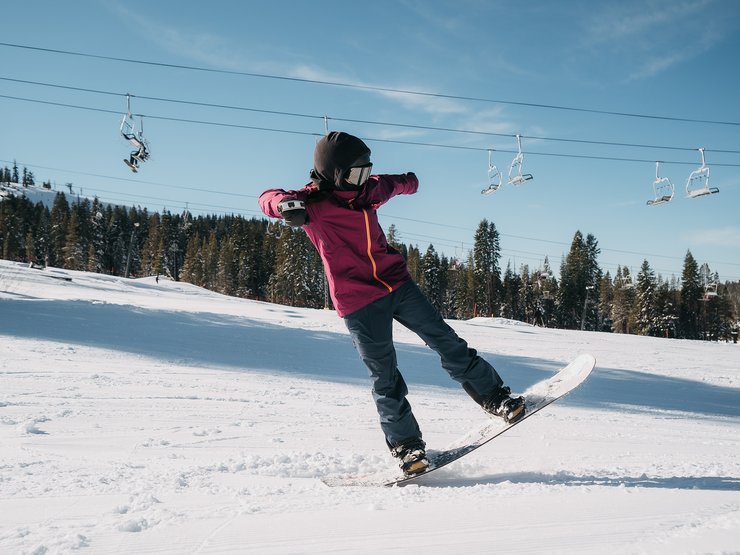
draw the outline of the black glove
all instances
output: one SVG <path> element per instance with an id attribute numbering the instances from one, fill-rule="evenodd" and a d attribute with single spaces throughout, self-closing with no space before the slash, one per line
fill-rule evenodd
<path id="1" fill-rule="evenodd" d="M 304 202 L 296 199 L 288 199 L 278 203 L 278 210 L 287 224 L 292 227 L 300 227 L 308 223 L 308 217 Z"/>

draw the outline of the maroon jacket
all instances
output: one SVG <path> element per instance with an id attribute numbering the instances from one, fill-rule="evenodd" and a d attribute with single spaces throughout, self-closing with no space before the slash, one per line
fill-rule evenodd
<path id="1" fill-rule="evenodd" d="M 358 192 L 333 191 L 326 193 L 319 193 L 313 183 L 299 190 L 270 189 L 262 193 L 259 199 L 260 207 L 265 214 L 274 218 L 282 218 L 277 205 L 285 199 L 297 199 L 305 202 L 309 222 L 302 227 L 321 255 L 327 276 L 332 300 L 339 316 L 343 317 L 392 292 L 411 279 L 404 257 L 389 245 L 378 221 L 376 209 L 394 196 L 400 194 L 414 194 L 418 188 L 418 180 L 413 173 L 398 175 L 373 175 Z"/>

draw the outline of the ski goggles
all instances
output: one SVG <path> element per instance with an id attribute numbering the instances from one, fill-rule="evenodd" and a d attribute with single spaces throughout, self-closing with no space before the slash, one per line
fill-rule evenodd
<path id="1" fill-rule="evenodd" d="M 349 170 L 345 179 L 349 184 L 355 187 L 362 187 L 368 179 L 371 173 L 372 167 L 372 163 L 368 163 L 360 166 L 351 167 Z"/>

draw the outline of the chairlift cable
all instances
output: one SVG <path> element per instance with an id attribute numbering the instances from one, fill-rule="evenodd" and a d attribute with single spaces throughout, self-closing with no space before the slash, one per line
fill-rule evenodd
<path id="1" fill-rule="evenodd" d="M 248 107 L 187 100 L 122 93 L 65 85 L 18 79 L 0 76 L 0 80 L 18 83 L 112 96 L 128 96 L 151 101 L 250 112 L 300 118 L 331 120 L 342 122 L 433 131 L 508 138 L 515 138 L 516 134 L 432 126 L 417 124 L 378 121 L 308 114 L 276 110 L 271 110 Z M 648 149 L 655 149 L 694 152 L 696 148 L 608 141 L 540 136 L 520 135 L 523 139 L 556 142 Z M 740 154 L 740 150 L 722 149 L 706 149 L 707 152 L 727 154 Z"/>
<path id="2" fill-rule="evenodd" d="M 34 46 L 0 42 L 0 46 L 50 53 L 135 64 L 176 69 L 268 79 L 372 91 L 465 101 L 512 105 L 526 107 L 587 113 L 613 116 L 716 125 L 740 126 L 740 122 L 722 121 L 634 113 L 593 109 L 537 103 L 466 96 L 424 91 L 415 91 L 396 88 L 344 82 L 320 80 L 268 74 L 211 68 L 198 66 L 141 60 L 58 49 L 46 48 Z"/>
<path id="3" fill-rule="evenodd" d="M 138 117 L 145 117 L 156 120 L 242 129 L 317 137 L 320 133 L 237 124 L 142 114 L 132 114 Z M 486 152 L 491 149 L 484 147 L 477 147 L 436 143 L 367 137 L 360 137 L 367 141 L 415 146 L 421 146 L 480 152 Z M 597 160 L 655 164 L 655 159 L 648 159 L 555 153 L 528 151 L 528 155 Z M 34 99 L 0 94 L 0 98 L 36 103 L 47 105 L 120 115 L 119 111 Z M 740 164 L 712 163 L 716 167 L 740 167 Z M 692 162 L 674 161 L 663 161 L 667 163 L 681 165 L 696 165 Z M 497 152 L 517 154 L 515 150 L 496 149 Z"/>
<path id="4" fill-rule="evenodd" d="M 138 117 L 146 117 L 155 120 L 243 129 L 316 137 L 319 133 L 284 129 L 200 120 L 140 114 L 132 114 Z M 435 143 L 366 137 L 360 137 L 367 141 L 415 146 L 421 146 L 481 152 L 487 152 L 490 148 Z M 527 151 L 528 155 L 610 161 L 642 163 L 654 163 L 655 159 L 647 159 L 573 154 L 540 152 L 536 151 Z M 0 94 L 0 98 L 37 103 L 47 105 L 120 115 L 119 111 L 34 99 L 5 95 Z M 714 167 L 740 167 L 740 164 L 714 163 Z M 694 165 L 694 162 L 672 161 L 663 162 L 678 165 Z M 497 152 L 511 153 L 516 154 L 514 150 L 497 149 Z"/>

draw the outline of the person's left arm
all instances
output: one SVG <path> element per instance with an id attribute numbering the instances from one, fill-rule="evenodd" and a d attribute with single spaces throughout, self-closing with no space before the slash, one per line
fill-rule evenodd
<path id="1" fill-rule="evenodd" d="M 371 176 L 367 183 L 358 200 L 362 200 L 363 204 L 373 205 L 378 206 L 383 204 L 396 195 L 407 194 L 413 194 L 417 192 L 419 183 L 416 175 L 412 171 L 404 174 L 390 175 L 384 174 Z"/>

